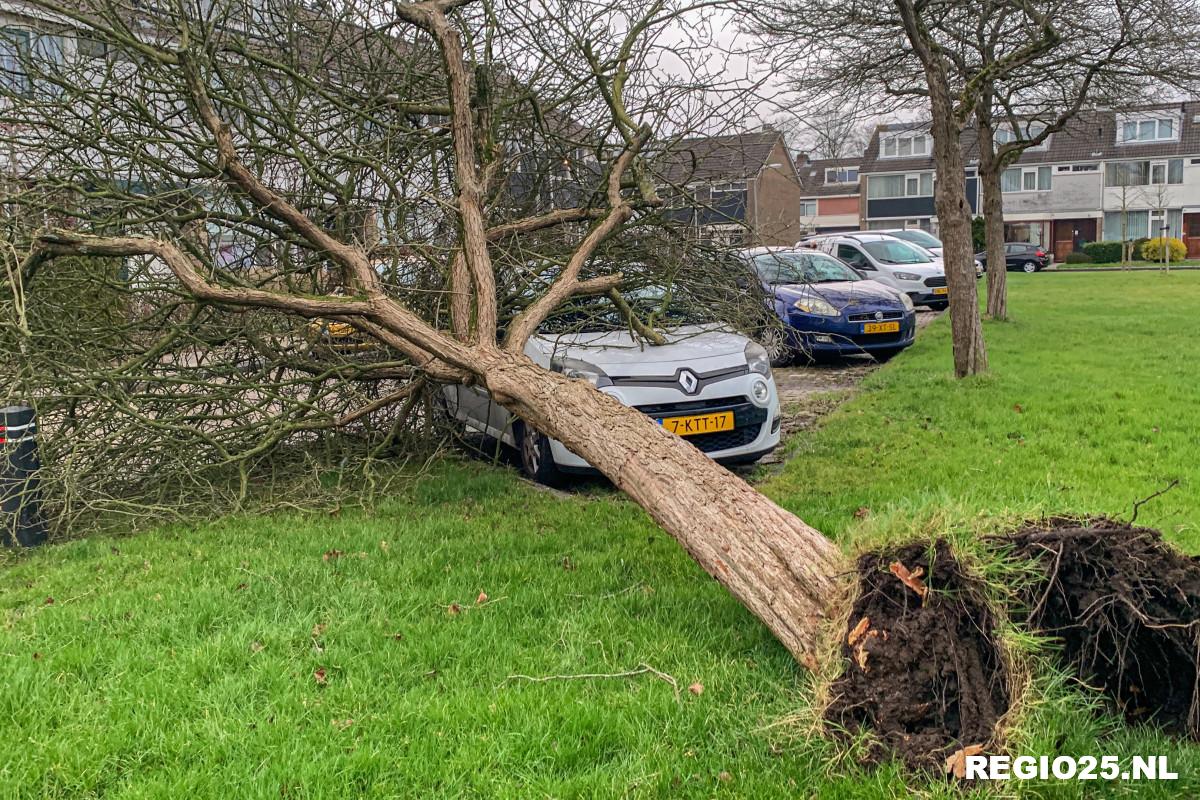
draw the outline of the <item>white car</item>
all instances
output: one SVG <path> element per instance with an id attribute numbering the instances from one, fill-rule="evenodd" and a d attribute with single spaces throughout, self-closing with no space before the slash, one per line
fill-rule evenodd
<path id="1" fill-rule="evenodd" d="M 868 278 L 907 294 L 915 305 L 923 305 L 933 309 L 945 309 L 948 305 L 948 291 L 943 262 L 923 248 L 887 234 L 867 232 L 824 236 L 807 245 L 838 258 L 856 269 Z"/>
<path id="2" fill-rule="evenodd" d="M 937 258 L 944 260 L 944 250 L 942 241 L 925 231 L 918 228 L 910 228 L 906 229 L 887 229 L 876 231 L 878 232 L 896 237 L 921 247 Z M 981 278 L 984 272 L 981 260 L 975 258 L 976 278 Z"/>
<path id="3" fill-rule="evenodd" d="M 773 450 L 779 444 L 781 416 L 778 395 L 765 349 L 745 337 L 713 324 L 681 326 L 666 332 L 667 344 L 653 345 L 637 340 L 627 330 L 535 335 L 527 344 L 524 352 L 538 364 L 590 382 L 600 390 L 641 411 L 721 463 L 753 463 Z M 595 470 L 555 439 L 548 438 L 509 413 L 480 388 L 454 385 L 443 388 L 448 411 L 454 418 L 519 450 L 524 474 L 545 484 L 561 480 L 563 473 L 587 473 Z"/>

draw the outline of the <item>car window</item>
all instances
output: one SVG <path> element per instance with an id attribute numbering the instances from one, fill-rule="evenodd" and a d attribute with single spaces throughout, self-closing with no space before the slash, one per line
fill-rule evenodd
<path id="1" fill-rule="evenodd" d="M 916 264 L 931 263 L 932 259 L 927 253 L 903 241 L 893 239 L 864 243 L 865 249 L 877 260 L 885 264 Z"/>
<path id="2" fill-rule="evenodd" d="M 891 234 L 901 239 L 912 242 L 925 248 L 942 247 L 942 242 L 938 239 L 925 231 L 917 229 L 908 229 L 896 231 Z"/>
<path id="3" fill-rule="evenodd" d="M 1005 250 L 1007 254 L 1015 254 L 1019 252 L 1019 246 L 1017 245 L 1009 244 L 1005 246 Z"/>
<path id="4" fill-rule="evenodd" d="M 864 255 L 855 246 L 844 244 L 838 244 L 836 256 L 843 261 L 854 266 L 865 265 L 868 263 Z"/>
<path id="5" fill-rule="evenodd" d="M 862 279 L 859 275 L 840 261 L 830 256 L 815 252 L 793 252 L 770 253 L 758 256 L 753 259 L 754 268 L 763 282 L 769 284 L 780 284 L 799 283 L 808 284 L 858 281 Z"/>

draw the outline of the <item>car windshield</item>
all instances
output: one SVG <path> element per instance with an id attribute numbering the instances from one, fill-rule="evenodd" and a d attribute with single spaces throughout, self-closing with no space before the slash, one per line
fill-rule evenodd
<path id="1" fill-rule="evenodd" d="M 554 311 L 538 328 L 541 334 L 596 333 L 630 330 L 631 323 L 605 296 L 577 297 Z M 662 287 L 645 287 L 624 293 L 624 299 L 634 314 L 644 322 L 652 322 L 655 327 L 667 330 L 687 325 L 709 324 L 717 320 L 711 310 L 673 292 L 670 298 Z"/>
<path id="2" fill-rule="evenodd" d="M 817 252 L 776 252 L 753 257 L 753 265 L 760 278 L 764 283 L 772 285 L 783 284 L 814 284 L 836 282 L 850 282 L 863 280 L 856 272 L 835 258 Z"/>
<path id="3" fill-rule="evenodd" d="M 922 247 L 929 248 L 942 248 L 942 242 L 938 239 L 925 231 L 917 229 L 905 229 L 907 230 L 896 231 L 890 234 L 899 238 L 916 244 Z"/>
<path id="4" fill-rule="evenodd" d="M 932 263 L 932 258 L 923 251 L 903 241 L 894 239 L 866 242 L 862 245 L 878 261 L 885 264 L 913 264 Z"/>

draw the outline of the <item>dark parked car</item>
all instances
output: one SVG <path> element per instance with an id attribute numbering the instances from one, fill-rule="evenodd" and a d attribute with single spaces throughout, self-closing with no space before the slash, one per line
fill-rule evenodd
<path id="1" fill-rule="evenodd" d="M 1045 269 L 1052 263 L 1054 257 L 1040 246 L 1026 243 L 1007 243 L 1004 245 L 1006 260 L 1006 268 L 1010 271 L 1016 270 L 1031 273 Z M 983 264 L 985 271 L 988 267 L 986 251 L 975 254 L 975 258 Z"/>
<path id="2" fill-rule="evenodd" d="M 742 252 L 766 292 L 771 306 L 785 327 L 781 329 L 770 327 L 763 342 L 773 366 L 782 366 L 798 356 L 808 360 L 829 356 L 868 354 L 883 362 L 913 344 L 916 324 L 912 301 L 907 294 L 890 286 L 866 278 L 841 260 L 821 252 L 780 248 L 760 248 Z"/>

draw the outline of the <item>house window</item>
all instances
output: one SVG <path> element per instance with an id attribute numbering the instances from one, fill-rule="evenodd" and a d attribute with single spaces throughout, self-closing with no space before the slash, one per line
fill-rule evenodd
<path id="1" fill-rule="evenodd" d="M 1170 159 L 1162 161 L 1132 161 L 1110 162 L 1106 165 L 1105 184 L 1109 187 L 1122 187 L 1156 185 L 1183 184 L 1183 159 Z"/>
<path id="2" fill-rule="evenodd" d="M 5 91 L 21 94 L 29 94 L 32 88 L 24 63 L 30 52 L 31 35 L 29 31 L 11 28 L 2 28 L 0 32 L 0 85 Z"/>
<path id="3" fill-rule="evenodd" d="M 929 135 L 924 133 L 908 133 L 892 135 L 881 139 L 881 158 L 916 157 L 928 155 L 929 151 Z"/>
<path id="4" fill-rule="evenodd" d="M 842 167 L 838 168 L 827 168 L 825 171 L 825 183 L 829 184 L 834 183 L 854 183 L 858 181 L 858 171 L 857 167 Z"/>
<path id="5" fill-rule="evenodd" d="M 996 145 L 1004 145 L 1018 140 L 1017 134 L 1011 127 L 1005 126 L 994 131 L 993 140 Z M 1020 138 L 1024 141 L 1033 141 L 1045 131 L 1046 125 L 1038 122 L 1028 123 Z M 1049 136 L 1037 145 L 1025 148 L 1034 151 L 1047 149 L 1049 142 Z"/>
<path id="6" fill-rule="evenodd" d="M 1177 138 L 1178 128 L 1176 119 L 1172 117 L 1160 117 L 1156 118 L 1138 118 L 1122 120 L 1119 126 L 1118 144 L 1165 141 L 1172 141 Z"/>
<path id="7" fill-rule="evenodd" d="M 933 172 L 902 175 L 871 176 L 868 181 L 868 197 L 872 199 L 881 199 L 911 197 L 928 197 L 933 195 Z"/>
<path id="8" fill-rule="evenodd" d="M 1072 172 L 1095 172 L 1099 170 L 1099 165 L 1095 163 L 1089 164 L 1079 164 L 1071 165 L 1070 170 Z"/>
<path id="9" fill-rule="evenodd" d="M 746 241 L 746 229 L 740 225 L 710 225 L 699 229 L 699 237 L 700 241 L 717 245 L 734 247 L 744 245 Z"/>
<path id="10" fill-rule="evenodd" d="M 1017 167 L 1005 170 L 1001 176 L 1001 184 L 1002 192 L 1009 193 L 1047 191 L 1051 189 L 1051 167 L 1046 166 L 1025 168 Z"/>
<path id="11" fill-rule="evenodd" d="M 735 201 L 739 200 L 744 196 L 746 189 L 745 182 L 738 181 L 718 184 L 715 184 L 710 187 L 711 204 L 718 205 L 731 200 Z"/>
<path id="12" fill-rule="evenodd" d="M 817 214 L 817 200 L 802 200 L 800 203 L 800 213 L 801 217 L 815 217 Z"/>

